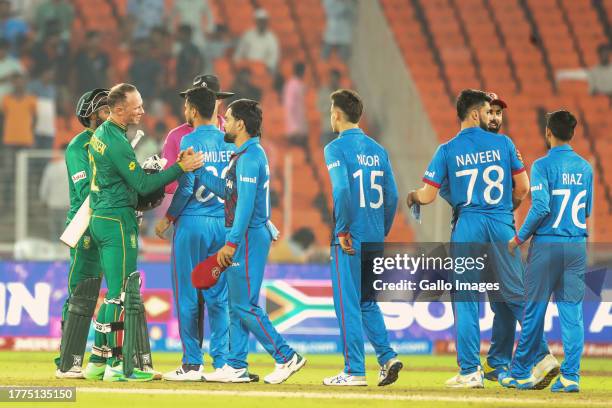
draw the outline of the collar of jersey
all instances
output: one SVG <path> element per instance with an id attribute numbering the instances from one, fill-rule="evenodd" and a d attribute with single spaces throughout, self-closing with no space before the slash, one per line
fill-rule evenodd
<path id="1" fill-rule="evenodd" d="M 363 130 L 359 128 L 350 128 L 352 129 L 348 129 L 340 133 L 339 137 L 342 137 L 347 136 L 353 134 L 363 134 Z"/>
<path id="2" fill-rule="evenodd" d="M 107 119 L 110 123 L 114 125 L 124 132 L 126 132 L 128 128 L 116 122 L 110 118 L 108 119 Z"/>
<path id="3" fill-rule="evenodd" d="M 193 129 L 196 130 L 205 130 L 218 129 L 215 125 L 211 124 L 203 124 L 205 125 L 200 125 Z"/>
<path id="4" fill-rule="evenodd" d="M 476 132 L 480 131 L 485 132 L 483 129 L 478 126 L 474 126 L 470 127 L 462 130 L 461 129 L 459 133 L 462 134 L 460 133 Z"/>
<path id="5" fill-rule="evenodd" d="M 260 142 L 260 138 L 258 137 L 252 137 L 247 141 L 239 148 L 237 149 L 235 153 L 240 153 L 246 150 L 250 145 L 257 144 Z"/>
<path id="6" fill-rule="evenodd" d="M 556 146 L 550 149 L 549 153 L 564 151 L 572 151 L 573 149 L 569 144 L 565 144 L 565 145 Z"/>

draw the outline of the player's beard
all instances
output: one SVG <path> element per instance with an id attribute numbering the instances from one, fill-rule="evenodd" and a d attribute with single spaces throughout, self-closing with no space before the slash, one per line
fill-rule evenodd
<path id="1" fill-rule="evenodd" d="M 236 135 L 232 135 L 231 133 L 226 132 L 224 135 L 224 142 L 229 143 L 235 143 L 236 137 Z"/>
<path id="2" fill-rule="evenodd" d="M 490 123 L 487 127 L 487 129 L 488 131 L 494 133 L 499 133 L 501 126 L 501 124 L 497 122 L 494 122 L 497 126 L 492 127 Z"/>
<path id="3" fill-rule="evenodd" d="M 488 125 L 489 124 L 485 122 L 481 119 L 480 118 L 480 122 L 479 124 L 480 128 L 486 131 L 489 131 Z"/>

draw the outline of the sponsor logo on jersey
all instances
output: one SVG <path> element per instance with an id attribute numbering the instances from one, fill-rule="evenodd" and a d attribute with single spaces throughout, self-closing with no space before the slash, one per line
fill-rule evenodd
<path id="1" fill-rule="evenodd" d="M 328 170 L 330 170 L 332 169 L 340 166 L 340 161 L 338 160 L 336 161 L 331 163 L 327 165 Z"/>
<path id="2" fill-rule="evenodd" d="M 435 171 L 425 171 L 425 176 L 430 178 L 434 178 L 435 176 Z"/>
<path id="3" fill-rule="evenodd" d="M 240 174 L 239 181 L 244 182 L 256 184 L 257 182 L 257 178 L 255 177 L 245 177 L 241 175 Z"/>
<path id="4" fill-rule="evenodd" d="M 128 165 L 130 171 L 134 171 L 136 167 L 136 163 L 133 161 L 129 163 L 129 167 Z"/>
<path id="5" fill-rule="evenodd" d="M 132 249 L 137 247 L 137 243 L 136 234 L 134 233 L 133 232 L 130 236 L 130 241 Z"/>
<path id="6" fill-rule="evenodd" d="M 71 176 L 73 183 L 77 183 L 80 180 L 86 179 L 87 177 L 87 175 L 85 171 L 84 170 L 74 174 Z"/>
<path id="7" fill-rule="evenodd" d="M 531 189 L 532 192 L 536 191 L 540 191 L 543 190 L 543 186 L 541 183 L 535 186 L 532 186 Z"/>

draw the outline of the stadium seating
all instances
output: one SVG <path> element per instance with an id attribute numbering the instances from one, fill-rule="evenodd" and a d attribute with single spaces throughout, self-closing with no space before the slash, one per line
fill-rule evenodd
<path id="1" fill-rule="evenodd" d="M 559 69 L 588 67 L 599 63 L 596 50 L 599 45 L 608 41 L 602 22 L 592 2 L 567 0 L 489 0 L 381 0 L 381 4 L 434 127 L 442 143 L 456 134 L 457 125 L 452 101 L 462 88 L 471 87 L 497 92 L 510 105 L 505 117 L 504 132 L 511 135 L 528 165 L 545 153 L 542 122 L 544 112 L 562 108 L 568 109 L 576 114 L 580 123 L 573 145 L 577 152 L 593 163 L 596 172 L 595 191 L 597 203 L 593 217 L 594 239 L 600 242 L 611 242 L 612 202 L 610 192 L 612 180 L 612 162 L 606 159 L 612 152 L 610 102 L 607 96 L 589 94 L 586 82 L 572 81 L 557 83 L 553 76 Z M 612 1 L 602 1 L 608 21 L 612 20 Z M 519 212 L 519 223 L 525 215 L 528 205 L 524 205 Z"/>

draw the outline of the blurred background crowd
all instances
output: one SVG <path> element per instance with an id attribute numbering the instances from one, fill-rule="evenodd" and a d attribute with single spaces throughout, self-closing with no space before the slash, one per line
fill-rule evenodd
<path id="1" fill-rule="evenodd" d="M 347 84 L 345 62 L 351 53 L 351 30 L 355 15 L 355 0 L 333 0 L 317 1 L 312 18 L 318 20 L 318 25 L 304 28 L 321 31 L 313 33 L 319 42 L 311 47 L 298 43 L 305 40 L 295 33 L 288 6 L 264 8 L 259 1 L 163 0 L 0 0 L 0 132 L 2 144 L 2 170 L 3 198 L 0 203 L 7 237 L 12 235 L 15 200 L 15 157 L 22 149 L 52 149 L 52 156 L 28 161 L 29 173 L 28 200 L 38 199 L 41 205 L 33 216 L 45 214 L 47 221 L 36 228 L 34 220 L 29 220 L 40 238 L 56 240 L 63 228 L 68 201 L 66 173 L 61 152 L 72 138 L 83 129 L 74 116 L 75 101 L 87 90 L 123 82 L 133 83 L 140 91 L 145 103 L 146 114 L 141 126 L 147 137 L 137 146 L 137 157 L 141 160 L 158 152 L 168 131 L 183 122 L 182 100 L 177 92 L 189 87 L 194 77 L 204 73 L 213 73 L 219 76 L 223 88 L 236 92 L 235 98 L 245 97 L 261 101 L 265 111 L 264 138 L 276 139 L 271 157 L 275 165 L 282 169 L 281 156 L 275 153 L 285 146 L 299 156 L 293 172 L 300 172 L 309 160 L 309 136 L 314 138 L 318 149 L 332 138 L 328 117 L 330 91 Z M 296 242 L 325 242 L 323 227 L 316 238 L 312 225 L 296 225 Z M 153 236 L 152 223 L 159 211 L 145 217 L 144 236 Z M 272 195 L 274 206 L 280 211 L 281 176 Z M 324 210 L 324 197 L 314 194 L 319 209 Z M 315 230 L 330 221 L 327 216 L 313 226 Z M 310 66 L 317 62 L 316 73 Z"/>
<path id="2" fill-rule="evenodd" d="M 508 103 L 502 131 L 512 137 L 528 165 L 546 153 L 543 132 L 545 112 L 565 107 L 578 115 L 579 129 L 573 148 L 595 165 L 596 201 L 592 238 L 603 243 L 612 241 L 612 163 L 605 159 L 612 151 L 610 103 L 612 99 L 612 0 L 12 0 L 0 0 L 0 254 L 11 252 L 13 243 L 33 238 L 57 243 L 68 205 L 67 182 L 61 150 L 82 128 L 74 114 L 76 101 L 84 91 L 127 81 L 137 86 L 143 96 L 146 113 L 139 127 L 147 134 L 136 149 L 139 161 L 159 151 L 167 132 L 183 122 L 181 91 L 190 86 L 195 75 L 217 74 L 223 89 L 261 102 L 264 114 L 263 140 L 271 165 L 272 218 L 287 239 L 274 250 L 273 260 L 316 259 L 329 242 L 331 219 L 330 189 L 322 148 L 333 136 L 329 123 L 329 93 L 340 87 L 355 87 L 365 99 L 365 115 L 362 126 L 389 149 L 402 195 L 416 186 L 437 145 L 456 135 L 457 127 L 454 100 L 461 89 L 471 87 L 495 92 Z M 399 212 L 388 240 L 398 242 L 447 240 L 446 207 L 440 202 L 424 225 L 410 224 L 405 207 Z M 143 227 L 144 249 L 166 245 L 153 238 L 152 224 L 163 210 L 147 213 Z M 523 205 L 516 214 L 519 223 L 529 206 Z"/>

